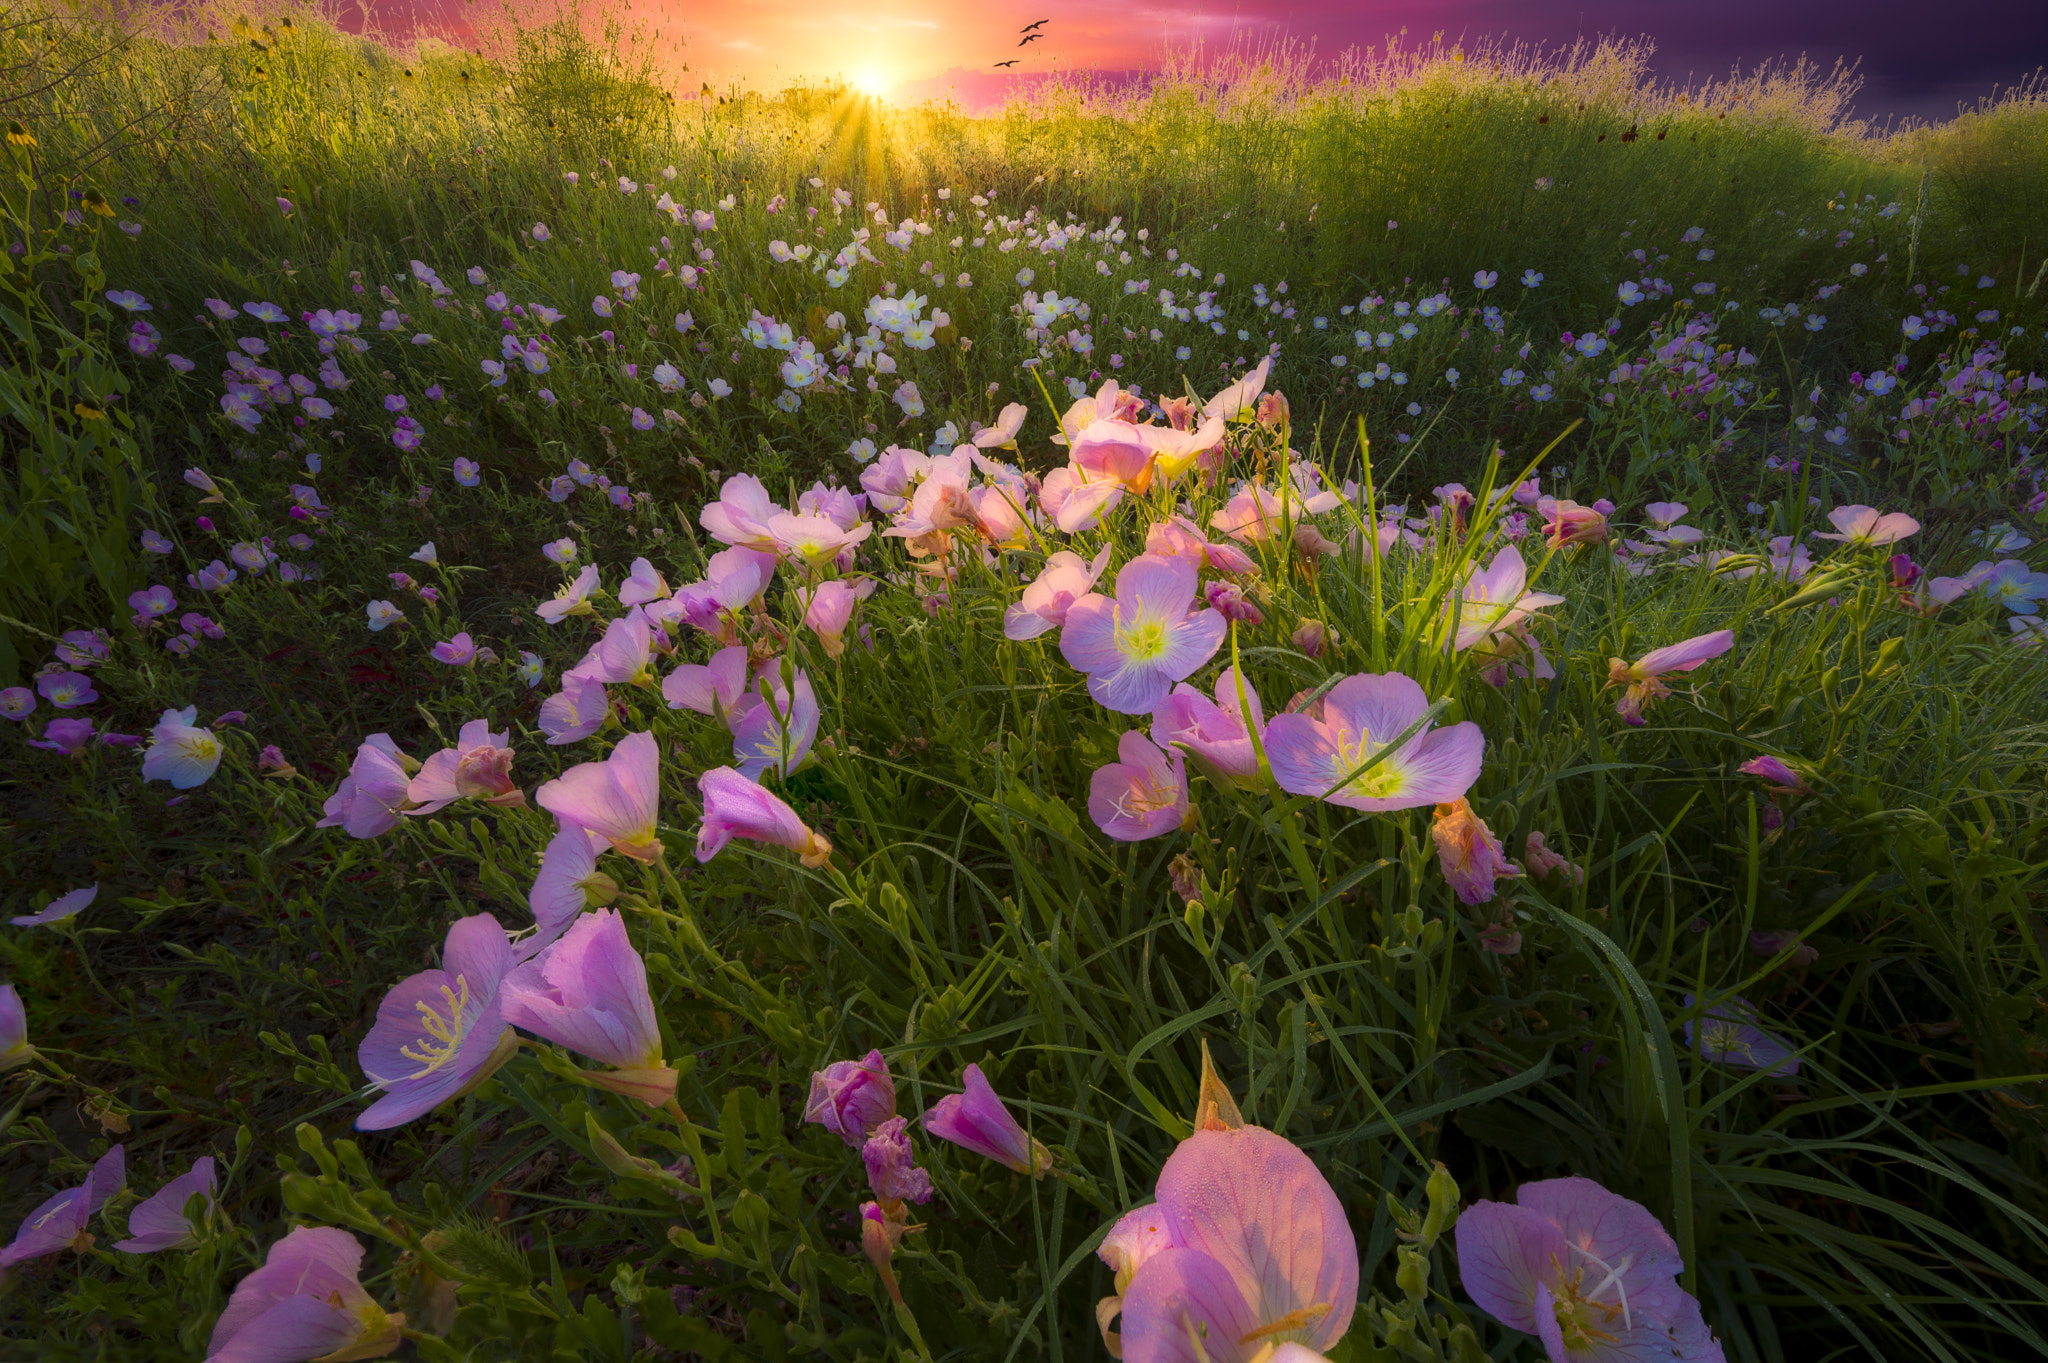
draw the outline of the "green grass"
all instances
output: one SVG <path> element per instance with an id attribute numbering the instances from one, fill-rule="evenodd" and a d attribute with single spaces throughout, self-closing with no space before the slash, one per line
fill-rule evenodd
<path id="1" fill-rule="evenodd" d="M 1204 1040 L 1250 1118 L 1308 1150 L 1343 1200 L 1381 1306 L 1476 1331 L 1493 1358 L 1542 1356 L 1469 1305 L 1443 1246 L 1425 1299 L 1396 1288 L 1394 1252 L 1438 1160 L 1472 1200 L 1570 1171 L 1644 1202 L 1682 1242 L 1694 1290 L 1731 1358 L 2003 1359 L 2048 1354 L 2042 895 L 2048 892 L 2048 677 L 1994 603 L 1970 596 L 1931 619 L 1901 609 L 1882 553 L 1816 545 L 1834 600 L 1783 606 L 1796 587 L 1670 563 L 1638 577 L 1603 550 L 1528 554 L 1540 588 L 1567 598 L 1538 630 L 1558 678 L 1492 688 L 1445 646 L 1439 602 L 1498 524 L 1383 558 L 1260 551 L 1263 622 L 1230 641 L 1269 709 L 1348 672 L 1406 671 L 1489 739 L 1473 806 L 1516 856 L 1539 829 L 1588 874 L 1511 884 L 1517 955 L 1484 949 L 1502 906 L 1463 907 L 1434 866 L 1426 811 L 1379 817 L 1194 780 L 1191 829 L 1133 845 L 1097 835 L 1085 799 L 1129 719 L 1094 706 L 1052 636 L 1010 644 L 998 622 L 1045 545 L 963 556 L 948 599 L 892 583 L 861 607 L 873 644 L 828 661 L 780 586 L 766 599 L 835 736 L 781 791 L 839 850 L 828 871 L 746 842 L 697 867 L 695 774 L 731 760 L 724 728 L 624 686 L 625 728 L 662 738 L 667 875 L 607 858 L 653 983 L 686 1124 L 579 1083 L 574 1059 L 534 1046 L 468 1098 L 396 1132 L 360 1135 L 357 1045 L 390 985 L 433 963 L 449 921 L 479 911 L 519 925 L 548 817 L 465 805 L 362 843 L 312 825 L 367 734 L 426 757 L 475 716 L 509 729 L 526 791 L 605 745 L 544 746 L 536 712 L 615 608 L 550 629 L 531 614 L 560 580 L 538 546 L 568 535 L 611 585 L 642 555 L 677 585 L 703 576 L 702 502 L 744 470 L 787 505 L 813 477 L 853 484 L 857 439 L 916 447 L 1025 401 L 1024 468 L 1057 467 L 1046 400 L 1107 378 L 1207 396 L 1277 342 L 1292 427 L 1233 426 L 1231 475 L 1277 479 L 1304 458 L 1418 517 L 1444 481 L 1483 492 L 1533 468 L 1556 496 L 1613 498 L 1632 538 L 1646 500 L 1685 500 L 1714 547 L 1753 553 L 1852 501 L 1919 515 L 1908 550 L 1936 576 L 1999 557 L 1968 537 L 2002 521 L 2034 536 L 2043 360 L 2041 103 L 2032 90 L 1945 126 L 1884 136 L 1839 124 L 1844 87 L 1806 71 L 1688 92 L 1641 89 L 1639 53 L 1416 52 L 1314 78 L 1286 51 L 1118 96 L 1062 86 L 991 116 L 880 106 L 833 87 L 702 97 L 600 23 L 494 28 L 482 54 L 378 48 L 304 16 L 238 38 L 223 14 L 123 37 L 110 21 L 19 11 L 0 65 L 0 117 L 24 123 L 5 205 L 8 490 L 0 685 L 28 678 L 62 629 L 109 628 L 93 720 L 139 734 L 167 707 L 246 711 L 215 777 L 175 804 L 122 747 L 32 751 L 52 708 L 0 733 L 0 912 L 97 879 L 100 899 L 69 927 L 0 930 L 0 971 L 23 993 L 40 1062 L 0 1077 L 0 1225 L 8 1226 L 121 1139 L 138 1196 L 213 1151 L 226 1215 L 200 1251 L 140 1258 L 112 1253 L 130 1197 L 94 1225 L 98 1249 L 32 1261 L 0 1280 L 0 1352 L 34 1359 L 198 1359 L 229 1290 L 291 1222 L 346 1226 L 370 1246 L 365 1282 L 427 1334 L 405 1346 L 419 1358 L 1099 1358 L 1097 1232 L 1147 1194 L 1192 1111 Z M 874 1046 L 889 1056 L 905 1114 L 922 1113 L 979 1062 L 1066 1175 L 1036 1183 L 915 1133 L 939 1193 L 894 1261 L 909 1315 L 897 1316 L 859 1251 L 860 1160 L 800 1117 L 811 1071 Z M 861 372 L 779 409 L 779 355 L 742 337 L 757 310 L 828 346 L 884 282 L 929 295 L 952 323 L 870 392 Z M 332 419 L 229 424 L 217 377 L 239 336 L 265 340 L 263 364 L 312 377 L 323 357 L 300 323 L 216 322 L 206 298 L 365 314 Z M 1803 1058 L 1796 1085 L 1706 1063 L 1686 1050 L 1686 999 L 1748 996 Z M 1737 641 L 1631 729 L 1615 717 L 1607 661 L 1722 627 Z M 491 387 L 500 291 L 554 309 L 547 370 Z M 128 625 L 127 592 L 158 581 L 226 630 L 182 658 Z M 1227 486 L 1134 496 L 1076 547 L 1127 558 L 1181 491 L 1204 520 Z M 694 233 L 608 186 L 623 174 L 718 216 L 698 288 L 652 268 L 692 261 Z M 317 577 L 253 576 L 204 598 L 184 576 L 264 536 Z M 1023 269 L 1085 306 L 1090 352 L 1027 332 Z M 860 225 L 874 234 L 844 286 L 767 254 L 771 238 L 835 252 Z M 1785 824 L 1740 763 L 1766 752 L 1814 779 Z M 691 1192 L 603 1163 L 592 1124 L 659 1166 L 690 1159 Z M 1162 316 L 1159 290 L 1214 291 L 1226 332 Z M 540 491 L 576 459 L 646 499 Z M 426 651 L 462 629 L 509 661 L 451 670 Z M 120 289 L 151 300 L 158 355 L 129 354 Z M 1753 949 L 1750 933 L 1786 930 L 1820 952 L 1809 965 Z M 594 317 L 616 269 L 642 272 L 642 299 Z M 70 189 L 104 194 L 113 217 L 51 218 Z M 1848 381 L 1902 355 L 1898 392 L 1870 398 Z M 1339 1358 L 1390 1358 L 1363 1309 Z M 394 448 L 387 392 L 424 426 L 419 449 Z M 900 250 L 867 202 L 933 227 Z M 1624 307 L 1616 283 L 1653 275 L 1678 293 Z M 366 633 L 365 603 L 397 599 L 407 628 Z M 1419 333 L 1361 349 L 1355 306 L 1376 295 L 1370 329 Z M 900 540 L 863 546 L 878 574 L 910 570 Z M 1309 616 L 1336 634 L 1320 658 L 1290 640 Z M 295 485 L 316 487 L 331 519 L 294 519 Z M 1956 321 L 1911 341 L 1899 321 L 1938 309 Z M 1617 318 L 1597 358 L 1559 344 Z M 538 652 L 549 680 L 528 691 L 508 664 Z M 1029 240 L 1070 216 L 1076 240 L 1052 253 Z M 177 477 L 197 465 L 224 488 L 214 505 Z M 1195 863 L 1197 904 L 1173 890 L 1176 856 Z M 1354 380 L 1383 354 L 1410 382 Z M 927 407 L 913 420 L 890 397 L 909 378 Z M 433 603 L 390 582 L 402 568 L 442 593 Z M 1391 315 L 1441 291 L 1456 313 Z M 1825 328 L 1759 316 L 1795 301 Z M 410 260 L 448 281 L 440 309 Z M 259 774 L 265 744 L 296 771 Z"/>

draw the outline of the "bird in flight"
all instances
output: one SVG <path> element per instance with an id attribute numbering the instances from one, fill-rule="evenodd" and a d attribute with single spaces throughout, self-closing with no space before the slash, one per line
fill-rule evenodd
<path id="1" fill-rule="evenodd" d="M 993 64 L 997 68 L 1005 68 L 1013 66 L 1017 64 L 1017 59 L 1013 59 L 1002 62 Z"/>
<path id="2" fill-rule="evenodd" d="M 1048 23 L 1050 19 L 1042 19 L 1027 26 L 1019 32 L 1027 33 Z"/>
<path id="3" fill-rule="evenodd" d="M 1040 33 L 1032 32 L 1017 45 L 1020 47 L 1027 45 L 1029 42 L 1034 41 L 1045 35 Z"/>

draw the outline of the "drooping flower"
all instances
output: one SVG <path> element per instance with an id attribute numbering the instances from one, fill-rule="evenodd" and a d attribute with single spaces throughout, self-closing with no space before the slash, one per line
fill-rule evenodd
<path id="1" fill-rule="evenodd" d="M 533 802 L 560 818 L 608 839 L 616 852 L 650 864 L 660 859 L 663 848 L 657 832 L 660 793 L 658 744 L 651 733 L 628 734 L 604 760 L 580 764 L 537 789 Z"/>
<path id="2" fill-rule="evenodd" d="M 1382 812 L 1446 803 L 1461 798 L 1480 774 L 1485 741 L 1477 725 L 1468 720 L 1441 730 L 1426 724 L 1398 747 L 1391 746 L 1402 733 L 1425 718 L 1430 703 L 1419 685 L 1403 674 L 1354 674 L 1337 683 L 1323 700 L 1321 719 L 1301 712 L 1276 715 L 1267 725 L 1263 742 L 1277 783 L 1290 793 L 1314 796 L 1355 809 Z"/>
<path id="3" fill-rule="evenodd" d="M 399 1347 L 405 1315 L 386 1313 L 359 1283 L 363 1250 L 353 1234 L 336 1228 L 300 1226 L 270 1247 L 263 1266 L 242 1279 L 216 1324 L 208 1348 L 207 1363 L 301 1363 L 321 1359 L 369 1359 L 385 1356 Z"/>
<path id="4" fill-rule="evenodd" d="M 1191 611 L 1197 584 L 1196 571 L 1183 560 L 1144 555 L 1130 561 L 1117 573 L 1115 598 L 1093 591 L 1070 606 L 1059 645 L 1066 661 L 1088 675 L 1088 690 L 1106 708 L 1128 714 L 1148 714 L 1173 688 L 1212 657 L 1228 632 L 1225 620 L 1217 611 Z"/>
<path id="5" fill-rule="evenodd" d="M 1835 527 L 1835 533 L 1819 532 L 1815 538 L 1837 541 L 1861 547 L 1879 547 L 1891 545 L 1916 533 L 1921 526 L 1916 519 L 1902 512 L 1880 513 L 1871 507 L 1858 504 L 1835 508 L 1829 512 L 1829 519 Z"/>
<path id="6" fill-rule="evenodd" d="M 673 1098 L 678 1073 L 666 1063 L 644 963 L 630 942 L 622 916 L 614 909 L 602 909 L 578 918 L 565 934 L 533 959 L 514 968 L 499 989 L 504 1021 L 614 1068 L 587 1076 L 593 1084 L 657 1107 Z"/>
<path id="7" fill-rule="evenodd" d="M 605 839 L 573 823 L 563 823 L 542 853 L 540 865 L 527 899 L 536 921 L 536 932 L 515 944 L 516 959 L 527 960 L 560 937 L 587 907 L 601 907 L 611 902 L 619 892 L 615 880 L 596 869 L 599 854 L 610 846 Z"/>
<path id="8" fill-rule="evenodd" d="M 412 975 L 390 990 L 379 1005 L 377 1019 L 359 1047 L 358 1059 L 366 1077 L 383 1093 L 354 1123 L 359 1130 L 383 1130 L 402 1125 L 475 1088 L 517 1051 L 517 1040 L 499 1013 L 500 982 L 513 965 L 513 955 L 504 930 L 487 912 L 460 919 L 446 933 L 441 967 Z"/>
<path id="9" fill-rule="evenodd" d="M 848 1145 L 857 1149 L 871 1132 L 895 1116 L 895 1092 L 893 1080 L 883 1055 L 877 1048 L 861 1059 L 835 1062 L 813 1075 L 803 1120 L 820 1124 Z"/>
<path id="10" fill-rule="evenodd" d="M 205 783 L 218 767 L 224 751 L 210 729 L 195 726 L 197 706 L 189 706 L 181 710 L 166 710 L 151 731 L 152 742 L 145 752 L 141 772 L 144 781 L 167 780 L 176 790 L 189 790 Z"/>
<path id="11" fill-rule="evenodd" d="M 1692 670 L 1728 652 L 1733 646 L 1733 631 L 1720 630 L 1654 650 L 1632 665 L 1619 658 L 1610 659 L 1609 685 L 1621 685 L 1626 689 L 1615 710 L 1628 724 L 1641 727 L 1644 723 L 1643 712 L 1654 701 L 1670 696 L 1670 690 L 1660 680 L 1663 675 Z"/>
<path id="12" fill-rule="evenodd" d="M 909 1225 L 907 1207 L 900 1202 L 887 1209 L 877 1202 L 866 1202 L 861 1206 L 862 1242 L 863 1252 L 876 1270 L 893 1301 L 902 1304 L 902 1295 L 891 1265 L 894 1250 L 906 1234 L 922 1228 Z"/>
<path id="13" fill-rule="evenodd" d="M 508 745 L 509 731 L 492 734 L 487 720 L 477 719 L 464 723 L 454 747 L 438 751 L 427 759 L 409 783 L 407 797 L 416 807 L 404 811 L 411 817 L 433 814 L 458 799 L 475 798 L 500 807 L 523 805 L 526 800 L 508 773 L 514 752 Z"/>
<path id="14" fill-rule="evenodd" d="M 1804 777 L 1775 756 L 1765 754 L 1751 759 L 1737 767 L 1740 772 L 1763 779 L 1771 793 L 1793 797 L 1804 796 L 1811 793 L 1811 788 Z"/>
<path id="15" fill-rule="evenodd" d="M 872 1190 L 883 1205 L 913 1202 L 921 1204 L 929 1202 L 934 1192 L 929 1173 L 917 1166 L 909 1136 L 907 1118 L 891 1116 L 879 1124 L 862 1145 L 862 1156 Z"/>
<path id="16" fill-rule="evenodd" d="M 790 807 L 777 796 L 732 768 L 715 768 L 698 779 L 705 807 L 696 850 L 697 860 L 707 863 L 735 836 L 788 848 L 798 853 L 804 866 L 824 866 L 833 851 L 828 840 L 808 828 Z"/>
<path id="17" fill-rule="evenodd" d="M 1733 1067 L 1764 1071 L 1776 1077 L 1790 1078 L 1798 1074 L 1802 1063 L 1789 1045 L 1781 1038 L 1757 1026 L 1756 1008 L 1741 996 L 1732 996 L 1708 1007 L 1697 1022 L 1689 1020 L 1683 1025 L 1687 1044 L 1706 1060 Z M 1688 1010 L 1695 1006 L 1695 996 L 1685 995 L 1684 1005 Z"/>
<path id="18" fill-rule="evenodd" d="M 1481 905 L 1494 897 L 1496 879 L 1521 875 L 1521 870 L 1505 857 L 1501 843 L 1463 798 L 1438 805 L 1431 829 L 1443 873 L 1464 904 Z"/>
<path id="19" fill-rule="evenodd" d="M 11 917 L 10 922 L 16 926 L 39 926 L 57 922 L 73 917 L 94 902 L 99 887 L 96 883 L 90 886 L 70 891 L 53 899 L 40 910 L 32 914 Z"/>
<path id="20" fill-rule="evenodd" d="M 581 571 L 576 578 L 557 591 L 554 597 L 535 608 L 535 614 L 549 624 L 557 624 L 572 615 L 585 615 L 595 613 L 588 598 L 601 590 L 599 569 L 596 564 L 589 564 Z"/>
<path id="21" fill-rule="evenodd" d="M 1092 562 L 1071 551 L 1058 551 L 1050 555 L 1036 579 L 1025 587 L 1021 600 L 1007 607 L 1004 614 L 1004 633 L 1007 638 L 1019 641 L 1035 638 L 1064 624 L 1072 605 L 1089 594 L 1107 565 L 1112 549 L 1105 545 Z"/>
<path id="22" fill-rule="evenodd" d="M 1546 497 L 1537 502 L 1537 511 L 1544 517 L 1546 541 L 1553 549 L 1604 542 L 1608 537 L 1608 525 L 1605 515 L 1595 507 L 1583 506 L 1573 501 Z"/>
<path id="23" fill-rule="evenodd" d="M 1228 1112 L 1205 1101 L 1194 1132 L 1179 1144 L 1160 1172 L 1153 1204 L 1120 1217 L 1098 1251 L 1113 1272 L 1117 1294 L 1099 1303 L 1096 1317 L 1108 1341 L 1110 1323 L 1121 1315 L 1120 1348 L 1125 1363 L 1273 1363 L 1283 1358 L 1317 1358 L 1346 1334 L 1357 1306 L 1358 1248 L 1342 1206 L 1324 1176 L 1301 1150 L 1276 1133 L 1244 1123 L 1205 1059 L 1204 1096 L 1222 1091 Z"/>
<path id="24" fill-rule="evenodd" d="M 30 740 L 29 747 L 58 752 L 65 756 L 76 757 L 82 754 L 93 738 L 96 731 L 92 721 L 73 718 L 55 718 L 46 723 L 41 739 Z"/>
<path id="25" fill-rule="evenodd" d="M 810 588 L 799 589 L 796 597 L 803 623 L 816 634 L 828 657 L 835 660 L 843 655 L 844 635 L 856 603 L 874 592 L 875 585 L 873 579 L 863 579 L 857 583 L 834 579 Z"/>
<path id="26" fill-rule="evenodd" d="M 1637 1359 L 1662 1363 L 1721 1363 L 1723 1352 L 1703 1322 L 1698 1303 L 1675 1282 L 1684 1265 L 1674 1242 L 1648 1210 L 1586 1179 L 1573 1177 L 1522 1183 L 1514 1205 L 1482 1199 L 1461 1212 L 1454 1232 L 1463 1287 L 1478 1306 L 1509 1327 L 1540 1337 L 1552 1363 L 1616 1363 Z"/>
<path id="27" fill-rule="evenodd" d="M 1052 1155 L 1017 1123 L 976 1064 L 967 1065 L 963 1075 L 963 1093 L 944 1096 L 925 1114 L 924 1125 L 930 1134 L 1002 1164 L 1016 1172 L 1042 1178 L 1052 1165 Z"/>
<path id="28" fill-rule="evenodd" d="M 94 1164 L 81 1186 L 54 1195 L 26 1216 L 13 1241 L 0 1251 L 0 1270 L 68 1247 L 83 1251 L 94 1243 L 88 1229 L 91 1217 L 125 1185 L 125 1148 L 116 1144 Z"/>
<path id="29" fill-rule="evenodd" d="M 1237 785 L 1253 789 L 1265 782 L 1252 734 L 1263 733 L 1266 723 L 1260 698 L 1248 678 L 1240 682 L 1236 668 L 1225 668 L 1216 681 L 1214 704 L 1197 689 L 1182 682 L 1154 709 L 1151 737 L 1161 748 L 1171 751 L 1177 745 L 1185 748 Z M 1239 700 L 1242 685 L 1242 704 L 1249 707 L 1249 723 Z"/>
<path id="30" fill-rule="evenodd" d="M 1180 827 L 1188 812 L 1189 798 L 1183 754 L 1176 750 L 1163 751 L 1141 731 L 1128 730 L 1119 738 L 1118 761 L 1101 766 L 1092 774 L 1088 804 L 1089 814 L 1103 832 L 1117 841 L 1134 842 L 1165 835 Z"/>
<path id="31" fill-rule="evenodd" d="M 203 1197 L 209 1216 L 214 1205 L 217 1187 L 214 1157 L 202 1156 L 186 1172 L 167 1182 L 157 1193 L 134 1207 L 128 1217 L 130 1238 L 113 1243 L 113 1249 L 136 1255 L 197 1246 L 204 1224 L 189 1220 L 185 1211 L 194 1196 Z"/>

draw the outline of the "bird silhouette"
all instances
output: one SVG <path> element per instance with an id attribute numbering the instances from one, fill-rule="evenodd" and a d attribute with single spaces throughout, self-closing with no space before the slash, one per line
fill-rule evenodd
<path id="1" fill-rule="evenodd" d="M 1002 62 L 993 64 L 997 68 L 1005 68 L 1013 66 L 1017 64 L 1017 59 L 1013 59 Z"/>
<path id="2" fill-rule="evenodd" d="M 1019 31 L 1027 33 L 1048 23 L 1050 19 L 1042 19 L 1027 26 Z"/>
<path id="3" fill-rule="evenodd" d="M 1017 45 L 1020 47 L 1027 45 L 1029 42 L 1037 40 L 1044 35 L 1035 32 L 1026 37 Z"/>

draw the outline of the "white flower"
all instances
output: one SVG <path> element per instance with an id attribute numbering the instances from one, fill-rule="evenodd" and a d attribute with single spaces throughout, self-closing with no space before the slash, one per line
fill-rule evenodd
<path id="1" fill-rule="evenodd" d="M 368 628 L 373 632 L 380 632 L 394 623 L 402 622 L 405 614 L 389 600 L 376 600 L 368 603 L 366 608 Z"/>
<path id="2" fill-rule="evenodd" d="M 142 773 L 144 781 L 167 780 L 175 789 L 188 790 L 201 785 L 211 777 L 221 761 L 222 747 L 210 730 L 195 726 L 196 706 L 180 710 L 166 710 L 151 733 L 152 741 L 143 756 Z"/>

